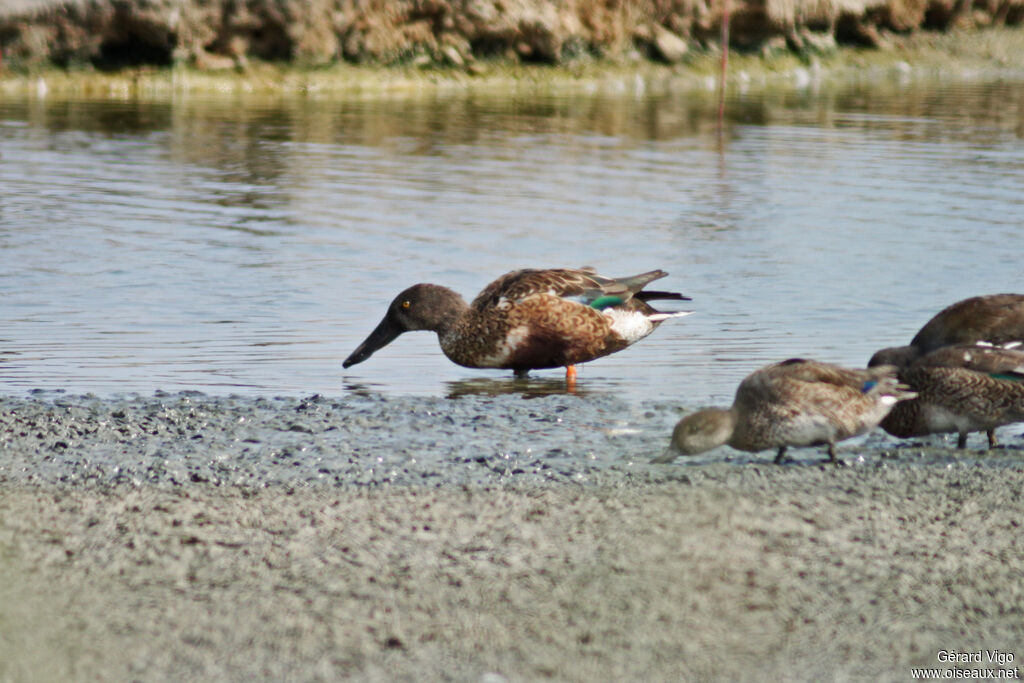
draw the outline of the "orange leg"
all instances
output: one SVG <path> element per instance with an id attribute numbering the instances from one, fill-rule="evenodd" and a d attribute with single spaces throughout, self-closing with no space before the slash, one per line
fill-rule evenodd
<path id="1" fill-rule="evenodd" d="M 577 375 L 577 371 L 574 365 L 567 365 L 566 368 L 566 380 L 567 384 L 570 389 L 574 388 L 576 380 Z"/>

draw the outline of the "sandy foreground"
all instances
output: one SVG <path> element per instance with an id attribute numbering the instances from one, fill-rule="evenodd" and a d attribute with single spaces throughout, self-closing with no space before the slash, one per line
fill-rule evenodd
<path id="1" fill-rule="evenodd" d="M 904 468 L 711 464 L 687 469 L 677 480 L 651 484 L 332 488 L 279 486 L 263 489 L 198 483 L 172 488 L 145 485 L 75 486 L 5 482 L 0 494 L 0 680 L 446 680 L 491 682 L 529 680 L 911 680 L 911 666 L 1004 670 L 1012 676 L 1024 652 L 1023 468 L 945 465 Z M 939 651 L 982 652 L 982 663 L 942 664 Z M 988 661 L 988 651 L 1000 651 L 1004 665 Z"/>

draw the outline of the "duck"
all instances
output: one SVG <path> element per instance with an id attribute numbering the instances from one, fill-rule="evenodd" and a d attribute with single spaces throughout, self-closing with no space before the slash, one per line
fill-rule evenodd
<path id="1" fill-rule="evenodd" d="M 521 378 L 531 370 L 565 367 L 568 382 L 576 380 L 576 365 L 623 350 L 650 334 L 666 319 L 690 315 L 692 311 L 659 312 L 648 303 L 655 300 L 687 301 L 691 299 L 677 292 L 644 290 L 648 284 L 669 274 L 659 269 L 627 277 L 611 278 L 599 275 L 592 267 L 550 269 L 522 269 L 507 273 L 489 284 L 469 305 L 459 293 L 438 284 L 420 283 L 407 288 L 394 298 L 380 323 L 343 363 L 344 369 L 363 362 L 406 331 L 427 330 L 437 333 L 442 352 L 455 364 L 472 368 L 510 369 Z"/>
<path id="2" fill-rule="evenodd" d="M 836 443 L 868 432 L 875 428 L 897 403 L 916 396 L 897 379 L 897 367 L 881 366 L 869 369 L 850 369 L 829 363 L 799 358 L 793 358 L 760 368 L 746 377 L 738 387 L 731 407 L 705 409 L 686 416 L 675 425 L 669 447 L 663 455 L 652 460 L 657 463 L 668 463 L 680 455 L 696 455 L 722 445 L 749 452 L 778 449 L 774 463 L 783 463 L 788 447 L 817 446 L 826 445 L 830 463 L 839 463 L 835 449 Z"/>
<path id="3" fill-rule="evenodd" d="M 971 297 L 950 305 L 931 318 L 918 332 L 908 346 L 886 348 L 876 352 L 869 362 L 868 366 L 889 365 L 906 366 L 925 355 L 945 346 L 986 342 L 998 346 L 1017 341 L 1024 341 L 1024 294 L 1005 293 Z"/>
<path id="4" fill-rule="evenodd" d="M 1015 342 L 1000 347 L 986 344 L 964 344 L 942 347 L 920 358 L 899 371 L 899 377 L 917 393 L 917 398 L 899 404 L 881 422 L 882 428 L 891 435 L 902 438 L 954 432 L 958 434 L 957 449 L 966 449 L 969 432 L 986 431 L 989 449 L 998 446 L 994 430 L 1000 426 L 1024 420 L 1024 346 Z"/>

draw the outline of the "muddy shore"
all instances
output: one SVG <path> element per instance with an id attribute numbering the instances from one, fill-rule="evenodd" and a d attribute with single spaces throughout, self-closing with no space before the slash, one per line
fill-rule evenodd
<path id="1" fill-rule="evenodd" d="M 1019 433 L 1005 433 L 1006 449 L 955 456 L 939 439 L 899 446 L 879 435 L 840 449 L 848 467 L 825 466 L 813 450 L 784 467 L 723 449 L 702 459 L 653 467 L 646 459 L 661 449 L 676 408 L 658 404 L 631 407 L 609 397 L 500 395 L 434 400 L 367 395 L 249 400 L 188 394 L 114 398 L 43 395 L 0 402 L 0 680 L 455 680 L 459 681 L 788 679 L 908 680 L 911 666 L 941 667 L 938 651 L 1000 650 L 1024 657 L 1024 556 L 1020 539 L 1024 477 Z M 1013 663 L 956 666 L 1015 668 Z"/>

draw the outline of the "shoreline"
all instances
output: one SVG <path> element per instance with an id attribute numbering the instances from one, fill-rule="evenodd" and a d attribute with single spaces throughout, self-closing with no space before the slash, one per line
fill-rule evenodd
<path id="1" fill-rule="evenodd" d="M 643 61 L 588 60 L 562 65 L 524 65 L 501 60 L 480 62 L 474 74 L 456 68 L 336 64 L 322 67 L 305 67 L 253 62 L 244 69 L 200 70 L 190 67 L 129 69 L 115 72 L 49 69 L 0 74 L 0 93 L 30 97 L 66 96 L 161 101 L 185 95 L 225 97 L 298 97 L 316 99 L 360 97 L 409 97 L 469 92 L 505 95 L 548 92 L 627 93 L 709 92 L 718 89 L 719 55 L 709 52 L 692 55 L 685 64 L 672 66 Z M 734 93 L 767 88 L 802 90 L 824 84 L 959 78 L 1024 78 L 1024 30 L 1016 27 L 939 34 L 922 32 L 894 40 L 890 47 L 878 49 L 846 47 L 807 57 L 784 51 L 766 55 L 746 53 L 730 53 L 728 91 Z"/>
<path id="2" fill-rule="evenodd" d="M 27 397 L 0 397 L 0 484 L 70 486 L 104 489 L 127 485 L 172 489 L 195 483 L 218 486 L 346 489 L 409 487 L 498 486 L 506 487 L 655 485 L 687 479 L 706 468 L 739 471 L 772 463 L 772 452 L 750 454 L 724 448 L 697 456 L 681 457 L 667 465 L 650 462 L 666 449 L 673 426 L 689 407 L 668 401 L 630 402 L 610 394 L 468 394 L 457 397 L 413 397 L 371 393 L 340 396 L 276 397 L 211 396 L 194 392 L 110 398 L 44 393 Z M 1009 445 L 988 452 L 984 433 L 972 434 L 967 452 L 956 451 L 942 435 L 910 440 L 896 440 L 881 431 L 838 445 L 838 455 L 850 469 L 903 471 L 979 467 L 991 472 L 1020 469 L 1020 425 L 999 429 L 999 439 Z M 802 448 L 790 453 L 794 467 L 829 467 L 823 448 Z"/>
<path id="3" fill-rule="evenodd" d="M 1024 482 L 1019 433 L 995 453 L 957 453 L 934 438 L 899 448 L 871 439 L 839 449 L 847 467 L 824 464 L 819 449 L 800 449 L 793 465 L 724 451 L 652 467 L 640 461 L 663 448 L 675 407 L 648 403 L 610 426 L 608 415 L 623 416 L 623 402 L 613 397 L 485 396 L 442 399 L 382 396 L 279 398 L 209 397 L 194 393 L 113 399 L 65 395 L 0 401 L 0 680 L 446 680 L 496 683 L 544 678 L 575 681 L 798 678 L 903 681 L 914 667 L 946 667 L 938 651 L 1001 650 L 1021 659 L 1024 557 L 1019 541 Z"/>

